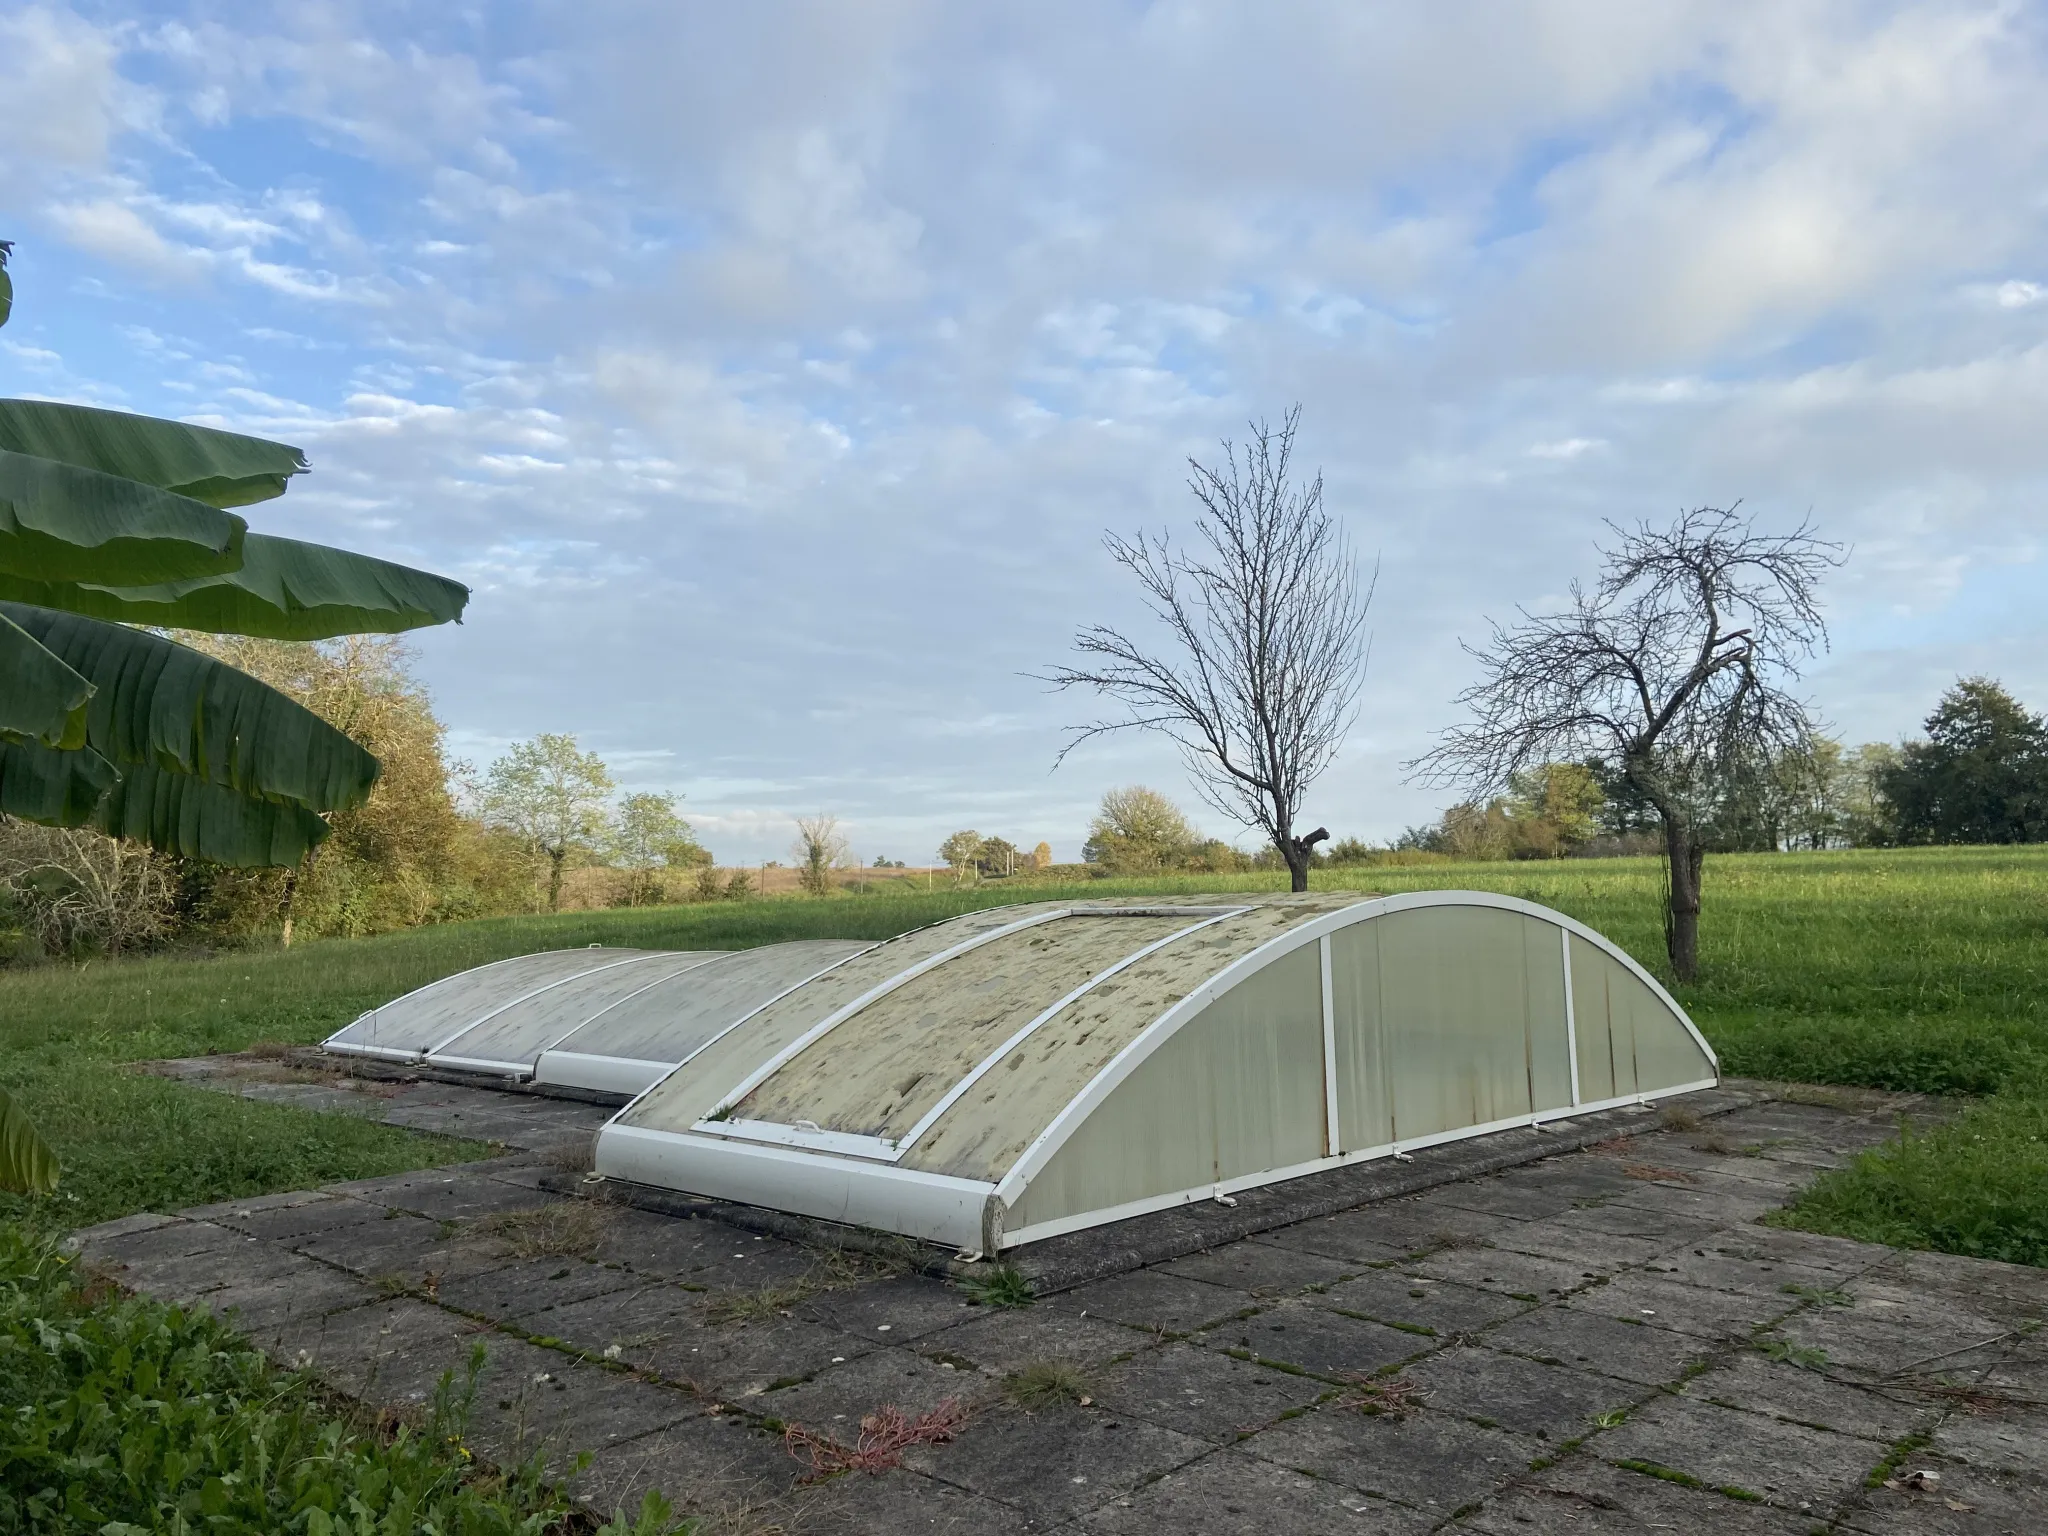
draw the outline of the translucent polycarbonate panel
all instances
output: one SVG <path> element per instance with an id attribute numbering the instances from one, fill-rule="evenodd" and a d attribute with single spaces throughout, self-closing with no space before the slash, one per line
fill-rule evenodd
<path id="1" fill-rule="evenodd" d="M 1442 906 L 1398 911 L 1372 920 L 1379 929 L 1380 983 L 1394 1138 L 1402 1142 L 1530 1113 L 1527 1012 L 1522 918 L 1497 908 Z"/>
<path id="2" fill-rule="evenodd" d="M 737 1104 L 734 1117 L 783 1124 L 809 1120 L 822 1129 L 898 1140 L 976 1066 L 1029 1021 L 1078 987 L 1141 949 L 1190 926 L 1187 916 L 1076 916 L 1050 921 L 976 947 L 917 976 L 846 1019 L 779 1069 Z"/>
<path id="3" fill-rule="evenodd" d="M 1555 923 L 1526 915 L 1519 918 L 1522 933 L 1524 977 L 1526 987 L 1530 1097 L 1533 1110 L 1541 1113 L 1571 1106 L 1570 1042 L 1566 1016 L 1564 930 Z"/>
<path id="4" fill-rule="evenodd" d="M 552 1048 L 588 1055 L 674 1064 L 680 1062 L 721 1031 L 785 991 L 869 946 L 864 940 L 806 940 L 772 945 L 722 954 L 669 979 L 657 981 L 596 1015 Z"/>
<path id="5" fill-rule="evenodd" d="M 721 1098 L 830 1014 L 940 952 L 1052 907 L 1040 904 L 976 912 L 898 937 L 852 959 L 763 1008 L 731 1032 L 709 1044 L 630 1107 L 620 1122 L 657 1130 L 683 1131 L 717 1106 Z"/>
<path id="6" fill-rule="evenodd" d="M 388 1003 L 359 1018 L 326 1042 L 330 1047 L 395 1049 L 422 1054 L 492 1012 L 542 987 L 628 957 L 651 952 L 616 949 L 590 948 L 542 952 L 510 958 L 449 976 Z"/>
<path id="7" fill-rule="evenodd" d="M 1598 947 L 1574 936 L 1572 942 L 1574 1009 L 1579 1045 L 1582 1098 L 1589 1102 L 1644 1093 L 1714 1078 L 1718 1073 L 1680 1018 L 1627 966 Z"/>
<path id="8" fill-rule="evenodd" d="M 1234 963 L 1310 919 L 1356 903 L 1357 897 L 1317 895 L 1211 896 L 1206 902 L 1219 907 L 1250 901 L 1259 904 L 1174 941 L 1108 979 L 1046 1022 L 967 1092 L 903 1156 L 902 1167 L 998 1182 L 1037 1136 L 1126 1047 L 1173 1006 Z"/>
<path id="9" fill-rule="evenodd" d="M 1011 1230 L 1309 1162 L 1325 1152 L 1320 960 L 1317 945 L 1309 944 L 1273 961 L 1194 1016 L 1111 1092 L 1032 1180 L 1005 1224 Z"/>
<path id="10" fill-rule="evenodd" d="M 716 957 L 715 952 L 651 952 L 628 959 L 617 953 L 611 963 L 554 984 L 497 1011 L 432 1052 L 429 1060 L 454 1059 L 530 1069 L 539 1055 L 603 1010 L 665 977 L 676 978 Z"/>
<path id="11" fill-rule="evenodd" d="M 1379 944 L 1381 920 L 1363 920 L 1331 934 L 1331 985 L 1338 1111 L 1338 1150 L 1350 1152 L 1386 1145 L 1393 1140 L 1393 1120 L 1382 1023 Z"/>

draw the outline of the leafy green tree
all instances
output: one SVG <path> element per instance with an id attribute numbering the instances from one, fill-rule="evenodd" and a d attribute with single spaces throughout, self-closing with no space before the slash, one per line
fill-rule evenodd
<path id="1" fill-rule="evenodd" d="M 983 839 L 978 832 L 970 829 L 955 832 L 941 844 L 937 854 L 954 872 L 956 883 L 964 879 L 968 871 L 975 869 Z"/>
<path id="2" fill-rule="evenodd" d="M 1100 865 L 1114 874 L 1137 874 L 1178 867 L 1190 857 L 1203 841 L 1180 808 L 1164 795 L 1140 784 L 1107 791 L 1091 824 L 1083 849 L 1083 861 Z"/>
<path id="3" fill-rule="evenodd" d="M 1019 867 L 1030 869 L 1029 856 L 1022 856 L 1014 844 L 998 836 L 991 836 L 980 843 L 975 855 L 976 868 L 980 874 L 999 877 L 1014 874 Z"/>
<path id="4" fill-rule="evenodd" d="M 642 905 L 654 900 L 660 890 L 656 871 L 662 868 L 683 869 L 711 865 L 711 854 L 698 843 L 687 822 L 678 814 L 674 794 L 646 792 L 625 796 L 609 829 L 608 853 L 615 864 L 629 873 L 627 899 L 631 905 Z"/>
<path id="5" fill-rule="evenodd" d="M 132 624 L 305 641 L 361 632 L 395 632 L 459 618 L 468 589 L 438 576 L 326 547 L 257 533 L 230 509 L 277 497 L 308 464 L 297 447 L 133 414 L 46 401 L 0 400 L 0 812 L 52 827 L 87 826 L 167 852 L 233 866 L 293 866 L 328 835 L 328 817 L 364 803 L 380 773 L 375 757 L 315 713 L 236 669 Z M 12 246 L 0 241 L 0 325 L 12 316 L 13 284 L 3 271 Z M 23 1174 L 17 1163 L 0 1169 L 0 1179 Z"/>
<path id="6" fill-rule="evenodd" d="M 797 862 L 799 886 L 809 894 L 822 897 L 832 893 L 832 871 L 845 863 L 848 857 L 848 844 L 834 817 L 821 813 L 816 816 L 797 818 L 798 837 L 793 847 Z"/>
<path id="7" fill-rule="evenodd" d="M 1891 807 L 1899 840 L 1908 843 L 2029 843 L 2048 840 L 2048 725 L 1991 678 L 1975 677 L 1961 679 L 1945 693 L 1924 724 L 1928 739 L 1903 746 L 1896 765 L 1881 772 L 1878 784 Z"/>
<path id="8" fill-rule="evenodd" d="M 559 911 L 563 874 L 570 854 L 600 849 L 610 836 L 609 802 L 614 786 L 607 767 L 596 753 L 582 751 L 573 735 L 544 732 L 493 762 L 487 772 L 481 805 L 486 821 L 513 833 L 549 862 L 548 910 Z"/>

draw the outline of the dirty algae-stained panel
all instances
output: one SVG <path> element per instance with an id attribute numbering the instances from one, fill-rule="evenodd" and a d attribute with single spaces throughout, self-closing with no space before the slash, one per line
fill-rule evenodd
<path id="1" fill-rule="evenodd" d="M 1089 916 L 1063 917 L 987 943 L 931 969 L 863 1008 L 789 1061 L 738 1104 L 735 1117 L 784 1124 L 809 1120 L 825 1130 L 899 1139 L 954 1086 L 1019 1028 L 1085 982 L 1146 946 L 1189 927 L 1196 916 Z"/>
<path id="2" fill-rule="evenodd" d="M 1494 908 L 1445 906 L 1408 909 L 1371 920 L 1380 927 L 1380 980 L 1395 1140 L 1406 1141 L 1531 1113 L 1528 1055 L 1528 1005 L 1520 914 Z"/>
<path id="3" fill-rule="evenodd" d="M 687 972 L 713 959 L 720 951 L 655 953 L 628 960 L 614 951 L 615 963 L 587 972 L 503 1009 L 437 1049 L 436 1056 L 530 1066 L 540 1053 L 601 1010 L 663 977 Z"/>
<path id="4" fill-rule="evenodd" d="M 1552 922 L 1526 915 L 1520 917 L 1523 941 L 1523 962 L 1528 1012 L 1528 1062 L 1532 1107 L 1538 1113 L 1571 1107 L 1571 1038 L 1566 1018 L 1564 930 Z"/>
<path id="5" fill-rule="evenodd" d="M 1108 980 L 1050 1020 L 1000 1062 L 967 1093 L 904 1156 L 901 1166 L 973 1179 L 1000 1180 L 1026 1148 L 1112 1059 L 1167 1010 L 1230 964 L 1304 922 L 1370 898 L 1360 893 L 1317 892 L 1304 894 L 1214 895 L 1201 900 L 1212 907 L 1259 903 L 1169 945 Z"/>
<path id="6" fill-rule="evenodd" d="M 752 1073 L 829 1015 L 911 967 L 947 949 L 1038 912 L 1069 904 L 1040 903 L 982 910 L 897 937 L 800 986 L 711 1043 L 623 1112 L 619 1124 L 683 1133 Z"/>
<path id="7" fill-rule="evenodd" d="M 797 940 L 723 954 L 615 1004 L 553 1047 L 563 1051 L 628 1060 L 679 1062 L 727 1025 L 827 967 L 870 946 L 867 940 Z"/>
<path id="8" fill-rule="evenodd" d="M 330 1047 L 367 1046 L 423 1052 L 488 1013 L 538 989 L 618 961 L 662 952 L 625 949 L 582 948 L 541 952 L 515 957 L 448 977 L 372 1011 L 327 1040 Z"/>
<path id="9" fill-rule="evenodd" d="M 1320 951 L 1311 943 L 1275 960 L 1203 1008 L 1116 1087 L 1033 1179 L 1006 1223 L 1011 1230 L 1314 1161 L 1325 1153 Z"/>

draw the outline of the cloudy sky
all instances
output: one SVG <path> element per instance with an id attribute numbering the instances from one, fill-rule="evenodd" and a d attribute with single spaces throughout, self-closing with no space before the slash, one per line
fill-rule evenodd
<path id="1" fill-rule="evenodd" d="M 537 730 L 574 731 L 636 788 L 672 788 L 722 858 L 784 857 L 793 813 L 836 811 L 862 853 L 923 861 L 961 825 L 1075 856 L 1090 806 L 1108 785 L 1144 780 L 1192 803 L 1172 754 L 1138 739 L 1087 748 L 1052 773 L 1059 732 L 1085 709 L 1023 675 L 1061 660 L 1077 623 L 1136 615 L 1100 533 L 1187 524 L 1184 459 L 1300 401 L 1302 453 L 1381 577 L 1359 724 L 1309 809 L 1339 834 L 1388 837 L 1441 802 L 1401 780 L 1469 673 L 1456 641 L 1590 571 L 1601 523 L 1740 499 L 1768 527 L 1810 516 L 1855 551 L 1826 594 L 1835 645 L 1807 681 L 1828 722 L 1853 741 L 1908 733 L 1958 672 L 1985 671 L 2048 706 L 2043 497 L 2048 437 L 2048 11 L 2027 4 L 1213 3 L 650 3 L 0 4 L 0 237 L 15 238 L 16 317 L 0 338 L 0 387 L 231 426 L 303 445 L 316 470 L 253 522 L 451 573 L 477 589 L 466 624 L 418 636 L 419 663 L 460 754 L 480 762 Z"/>

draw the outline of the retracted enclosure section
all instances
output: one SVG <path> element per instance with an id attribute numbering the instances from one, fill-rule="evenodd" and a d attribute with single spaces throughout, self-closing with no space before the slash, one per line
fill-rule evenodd
<path id="1" fill-rule="evenodd" d="M 625 962 L 657 957 L 669 952 L 592 947 L 542 952 L 508 958 L 437 980 L 367 1012 L 322 1043 L 330 1052 L 419 1060 L 500 1013 L 542 996 L 561 985 Z"/>

